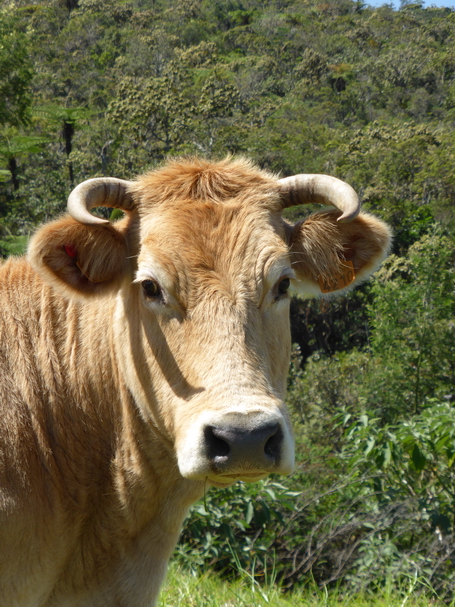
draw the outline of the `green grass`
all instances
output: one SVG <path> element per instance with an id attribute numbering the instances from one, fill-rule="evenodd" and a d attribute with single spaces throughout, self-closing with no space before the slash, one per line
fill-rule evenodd
<path id="1" fill-rule="evenodd" d="M 355 594 L 347 595 L 337 591 L 328 592 L 315 586 L 290 593 L 283 593 L 277 586 L 261 587 L 246 574 L 240 581 L 230 582 L 220 580 L 214 573 L 208 573 L 202 576 L 195 576 L 174 566 L 169 571 L 167 580 L 160 597 L 159 607 L 301 607 L 426 607 L 430 606 L 435 607 L 445 605 L 435 597 L 431 599 L 420 594 L 426 583 L 411 579 L 408 586 L 399 591 L 391 585 L 373 593 Z"/>

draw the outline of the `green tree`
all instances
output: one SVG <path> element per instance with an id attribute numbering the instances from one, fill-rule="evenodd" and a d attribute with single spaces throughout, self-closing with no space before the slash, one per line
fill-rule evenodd
<path id="1" fill-rule="evenodd" d="M 36 154 L 41 150 L 43 145 L 48 141 L 45 137 L 20 135 L 13 129 L 9 129 L 0 134 L 0 159 L 6 163 L 13 186 L 13 190 L 18 190 L 20 185 L 19 174 L 19 167 L 18 162 L 19 158 L 25 158 L 32 154 Z"/>
<path id="2" fill-rule="evenodd" d="M 19 22 L 16 6 L 12 4 L 0 8 L 0 125 L 12 125 L 16 126 L 27 124 L 29 117 L 29 109 L 31 102 L 31 83 L 33 76 L 33 66 L 27 49 L 30 43 L 28 36 L 19 29 Z"/>
<path id="3" fill-rule="evenodd" d="M 454 241 L 445 235 L 440 227 L 435 227 L 433 231 L 414 244 L 405 258 L 391 257 L 378 273 L 373 289 L 375 297 L 370 307 L 371 329 L 371 353 L 374 362 L 371 369 L 370 408 L 385 420 L 397 419 L 410 414 L 420 414 L 431 399 L 451 398 L 452 390 L 455 380 L 455 327 L 453 321 L 455 310 L 455 301 L 453 294 L 455 251 Z"/>
<path id="4" fill-rule="evenodd" d="M 130 149 L 138 148 L 147 154 L 142 161 L 149 162 L 153 159 L 161 159 L 166 154 L 177 149 L 184 139 L 191 113 L 191 109 L 189 101 L 182 92 L 176 81 L 170 75 L 162 77 L 137 81 L 131 78 L 124 78 L 119 85 L 118 94 L 112 101 L 109 107 L 109 116 L 113 123 L 119 126 L 118 134 L 121 139 L 126 138 Z"/>
<path id="5" fill-rule="evenodd" d="M 63 140 L 66 157 L 66 163 L 68 167 L 70 184 L 74 186 L 74 175 L 73 164 L 71 158 L 71 154 L 73 150 L 73 139 L 77 128 L 87 119 L 89 112 L 85 107 L 64 107 L 53 105 L 46 105 L 33 108 L 33 115 L 38 118 L 44 119 L 45 122 L 58 125 L 61 129 L 61 136 Z"/>

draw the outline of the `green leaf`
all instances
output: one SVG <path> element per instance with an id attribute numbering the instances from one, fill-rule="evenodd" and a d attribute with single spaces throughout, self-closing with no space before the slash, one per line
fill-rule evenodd
<path id="1" fill-rule="evenodd" d="M 250 501 L 247 506 L 246 515 L 245 514 L 245 519 L 248 525 L 250 523 L 254 515 L 254 507 L 252 502 Z"/>
<path id="2" fill-rule="evenodd" d="M 365 449 L 364 454 L 366 456 L 371 452 L 375 445 L 375 438 L 373 437 L 369 437 L 367 443 L 367 445 Z"/>
<path id="3" fill-rule="evenodd" d="M 427 460 L 425 456 L 417 444 L 415 444 L 412 453 L 411 458 L 414 465 L 417 471 L 422 471 L 425 466 Z"/>

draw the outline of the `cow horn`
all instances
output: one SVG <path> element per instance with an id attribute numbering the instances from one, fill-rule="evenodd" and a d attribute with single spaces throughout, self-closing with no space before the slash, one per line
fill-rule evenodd
<path id="1" fill-rule="evenodd" d="M 284 178 L 278 181 L 283 199 L 283 208 L 303 204 L 317 203 L 324 204 L 330 204 L 342 211 L 342 215 L 338 219 L 338 221 L 347 222 L 355 218 L 360 209 L 360 203 L 357 194 L 353 188 L 345 182 L 331 176 L 316 174 L 301 174 Z"/>
<path id="2" fill-rule="evenodd" d="M 131 182 L 115 178 L 93 178 L 85 181 L 79 184 L 70 194 L 68 199 L 67 208 L 70 215 L 78 222 L 88 225 L 101 225 L 109 223 L 108 220 L 96 217 L 90 213 L 90 209 L 99 206 L 118 208 L 124 210 L 134 210 L 134 202 L 128 187 Z"/>

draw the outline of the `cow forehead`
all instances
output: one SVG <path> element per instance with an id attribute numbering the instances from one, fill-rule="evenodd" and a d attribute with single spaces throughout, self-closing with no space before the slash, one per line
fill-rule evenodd
<path id="1" fill-rule="evenodd" d="M 265 171 L 258 170 L 248 160 L 240 158 L 234 159 L 230 158 L 217 162 L 211 162 L 196 158 L 176 160 L 159 169 L 142 176 L 135 184 L 133 194 L 138 199 L 140 211 L 147 213 L 158 206 L 168 208 L 173 207 L 178 208 L 189 201 L 224 203 L 231 200 L 251 206 L 255 201 L 259 203 L 264 202 L 280 211 L 281 207 L 278 184 L 275 176 Z"/>
<path id="2" fill-rule="evenodd" d="M 166 210 L 162 207 L 144 218 L 141 227 L 141 249 L 139 257 L 139 274 L 143 276 L 150 272 L 150 278 L 157 271 L 156 278 L 163 277 L 177 289 L 187 291 L 209 283 L 221 285 L 229 291 L 234 292 L 241 288 L 249 288 L 256 292 L 264 281 L 268 283 L 277 279 L 289 266 L 288 247 L 285 241 L 284 226 L 279 214 L 263 206 L 238 204 L 234 202 L 228 204 L 188 201 L 177 207 Z"/>
<path id="3" fill-rule="evenodd" d="M 221 257 L 223 253 L 230 252 L 236 256 L 242 251 L 263 246 L 264 242 L 274 242 L 278 245 L 284 241 L 284 226 L 279 214 L 259 206 L 238 204 L 234 202 L 224 204 L 209 202 L 200 203 L 193 201 L 182 202 L 179 207 L 166 210 L 161 207 L 142 220 L 141 231 L 141 245 L 146 246 L 156 243 L 160 245 L 183 244 L 187 250 L 200 251 L 207 256 L 211 253 Z"/>

